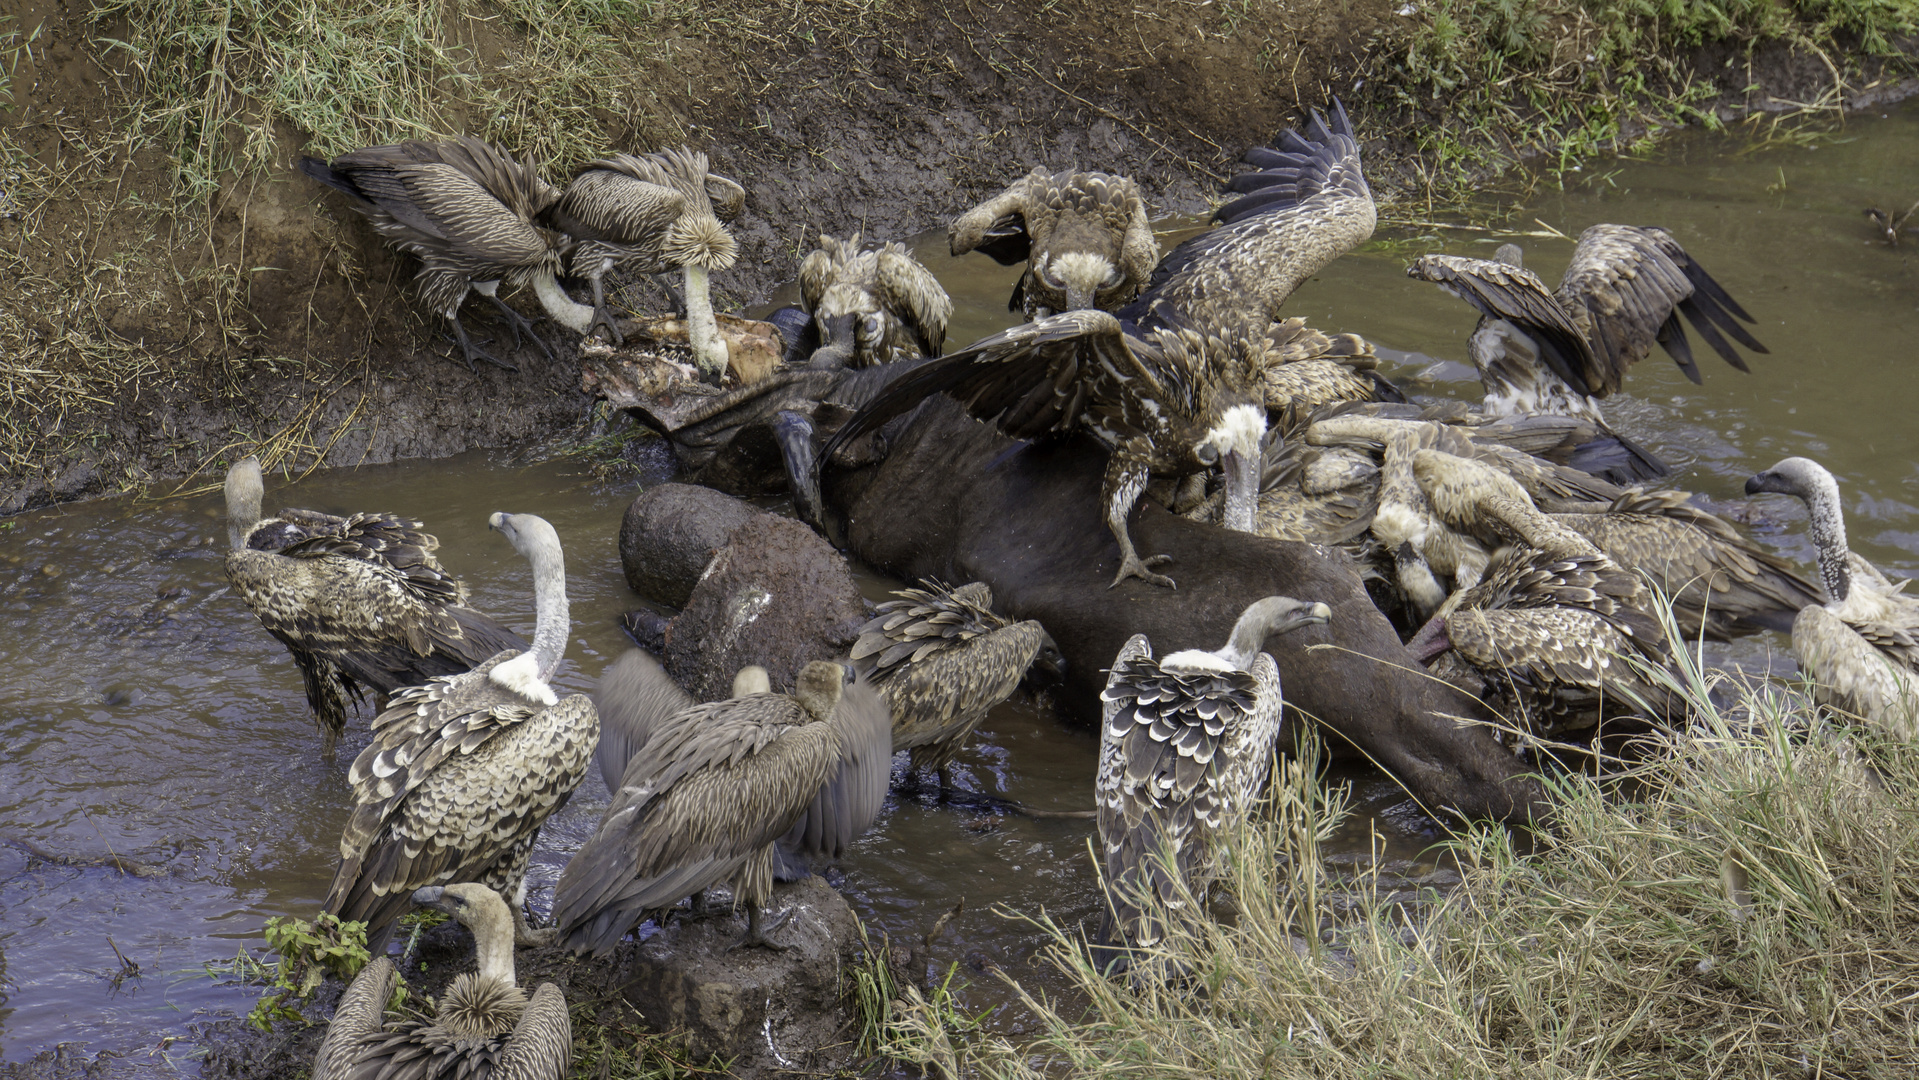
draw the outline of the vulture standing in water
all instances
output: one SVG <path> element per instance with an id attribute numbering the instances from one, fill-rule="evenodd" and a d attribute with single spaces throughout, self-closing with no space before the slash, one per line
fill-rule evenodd
<path id="1" fill-rule="evenodd" d="M 797 855 L 835 855 L 872 821 L 884 794 L 890 763 L 890 722 L 882 701 L 840 664 L 816 660 L 800 669 L 792 695 L 766 693 L 685 707 L 668 717 L 621 711 L 645 724 L 645 737 L 626 740 L 637 748 L 594 835 L 565 866 L 556 894 L 555 913 L 562 943 L 574 951 L 605 956 L 633 928 L 691 895 L 725 883 L 748 910 L 748 931 L 739 943 L 780 948 L 764 936 L 760 911 L 771 896 L 778 845 Z M 672 694 L 648 690 L 647 700 L 662 703 Z"/>
<path id="2" fill-rule="evenodd" d="M 1869 562 L 1849 552 L 1837 482 L 1828 470 L 1810 459 L 1793 456 L 1748 479 L 1746 493 L 1774 492 L 1795 495 L 1807 504 L 1827 603 L 1808 605 L 1799 612 L 1792 625 L 1792 646 L 1798 662 L 1811 680 L 1817 701 L 1862 719 L 1894 737 L 1910 740 L 1919 735 L 1919 601 L 1901 594 L 1905 583 L 1891 584 Z"/>
<path id="3" fill-rule="evenodd" d="M 393 992 L 396 975 L 391 959 L 377 955 L 343 992 L 313 1065 L 312 1080 L 561 1080 L 571 1065 L 572 1035 L 566 998 L 554 983 L 542 983 L 530 998 L 517 986 L 513 956 L 514 918 L 505 901 L 495 891 L 474 882 L 422 888 L 411 896 L 412 903 L 445 911 L 473 932 L 479 970 L 456 977 L 442 992 L 434 1019 L 384 1023 L 384 1009 Z"/>
<path id="4" fill-rule="evenodd" d="M 803 307 L 811 314 L 819 344 L 811 354 L 810 365 L 823 371 L 846 367 L 865 368 L 900 360 L 940 356 L 953 307 L 947 293 L 934 276 L 898 242 L 862 245 L 859 233 L 844 241 L 822 233 L 819 246 L 801 264 L 799 275 Z"/>
<path id="5" fill-rule="evenodd" d="M 1026 439 L 1088 431 L 1111 452 L 1100 495 L 1106 521 L 1119 546 L 1120 564 L 1113 585 L 1132 577 L 1171 588 L 1172 579 L 1151 569 L 1170 558 L 1138 555 L 1127 528 L 1129 514 L 1153 475 L 1181 477 L 1222 465 L 1226 482 L 1222 525 L 1247 532 L 1253 527 L 1260 449 L 1267 422 L 1263 374 L 1294 334 L 1274 324 L 1277 309 L 1300 282 L 1371 235 L 1376 220 L 1373 199 L 1359 168 L 1358 147 L 1343 109 L 1336 105 L 1332 129 L 1315 114 L 1311 138 L 1285 131 L 1279 149 L 1255 148 L 1247 157 L 1260 171 L 1243 174 L 1228 186 L 1244 196 L 1217 211 L 1221 227 L 1184 242 L 1159 262 L 1147 291 L 1120 312 L 1070 311 L 989 336 L 958 352 L 927 362 L 892 382 L 834 435 L 817 460 L 938 392 L 946 391 L 978 419 L 992 421 L 1009 438 Z"/>
<path id="6" fill-rule="evenodd" d="M 1131 178 L 1098 172 L 1049 172 L 1036 169 L 1000 193 L 954 220 L 948 230 L 950 252 L 956 256 L 978 249 L 1004 266 L 1024 261 L 1028 264 L 1007 305 L 1030 320 L 1066 311 L 1094 308 L 1113 312 L 1129 302 L 1146 286 L 1160 254 L 1138 186 Z"/>
<path id="7" fill-rule="evenodd" d="M 1486 526 L 1514 543 L 1495 556 L 1477 585 L 1452 593 L 1407 645 L 1416 658 L 1542 736 L 1587 727 L 1614 713 L 1669 715 L 1675 705 L 1634 667 L 1633 658 L 1655 668 L 1668 663 L 1668 645 L 1659 622 L 1648 612 L 1649 596 L 1637 573 L 1616 563 L 1583 535 L 1538 510 L 1518 481 L 1481 463 L 1436 450 L 1418 450 L 1413 467 L 1437 518 L 1457 530 Z"/>
<path id="8" fill-rule="evenodd" d="M 432 554 L 440 543 L 420 523 L 384 514 L 355 514 L 346 518 L 306 510 L 286 509 L 273 518 L 262 518 L 263 480 L 258 459 L 249 456 L 230 468 L 225 483 L 230 549 L 225 561 L 226 574 L 238 594 L 275 638 L 287 647 L 301 671 L 307 698 L 322 731 L 328 756 L 345 725 L 349 699 L 360 700 L 363 688 L 373 689 L 380 704 L 396 690 L 467 670 L 499 652 L 526 648 L 524 640 L 488 616 L 466 607 L 467 586 L 446 574 Z"/>
<path id="9" fill-rule="evenodd" d="M 1691 322 L 1704 341 L 1733 367 L 1748 372 L 1748 364 L 1719 331 L 1758 354 L 1768 352 L 1737 320 L 1755 321 L 1663 228 L 1598 224 L 1582 233 L 1556 293 L 1523 266 L 1517 245 L 1503 245 L 1491 260 L 1441 255 L 1421 255 L 1408 270 L 1409 276 L 1435 283 L 1474 306 L 1481 314 L 1468 348 L 1485 388 L 1484 409 L 1492 416 L 1540 413 L 1582 416 L 1604 426 L 1600 400 L 1618 391 L 1629 369 L 1661 344 L 1692 383 L 1702 382 L 1680 316 Z M 1654 479 L 1672 471 L 1665 464 L 1613 433 L 1633 454 L 1632 474 L 1622 481 Z"/>
<path id="10" fill-rule="evenodd" d="M 343 919 L 366 922 L 370 947 L 378 953 L 414 891 L 426 886 L 478 881 L 510 898 L 521 943 L 542 941 L 524 922 L 524 879 L 530 852 L 545 819 L 565 805 L 592 762 L 599 735 L 598 714 L 586 694 L 559 699 L 548 682 L 561 660 L 570 630 L 563 553 L 552 525 L 534 515 L 494 513 L 489 520 L 533 566 L 537 617 L 535 638 L 530 650 L 499 654 L 468 672 L 402 691 L 374 722 L 374 740 L 355 761 L 348 776 L 357 803 L 340 841 L 341 860 L 326 899 L 325 910 Z"/>
<path id="11" fill-rule="evenodd" d="M 477 291 L 493 302 L 513 329 L 516 348 L 524 331 L 551 359 L 552 353 L 526 321 L 497 296 L 499 284 L 532 285 L 545 310 L 556 320 L 583 334 L 591 326 L 592 310 L 568 298 L 557 282 L 564 237 L 540 223 L 540 217 L 560 196 L 536 171 L 498 147 L 464 135 L 442 143 L 410 142 L 364 149 L 337 157 L 330 163 L 304 156 L 299 165 L 308 176 L 343 193 L 388 242 L 419 257 L 423 265 L 416 279 L 423 302 L 450 322 L 470 370 L 476 357 L 512 371 L 518 369 L 473 345 L 458 316 L 467 293 Z"/>
<path id="12" fill-rule="evenodd" d="M 1016 622 L 993 611 L 991 588 L 978 582 L 951 589 L 928 582 L 925 587 L 897 590 L 898 599 L 879 604 L 875 617 L 864 626 L 850 653 L 857 671 L 870 678 L 893 714 L 892 750 L 910 749 L 910 773 L 933 767 L 942 789 L 950 787 L 950 763 L 989 710 L 1010 696 L 1043 648 L 1056 648 L 1041 624 L 1031 620 Z"/>
<path id="13" fill-rule="evenodd" d="M 584 164 L 543 220 L 576 242 L 569 258 L 573 275 L 589 278 L 595 299 L 588 332 L 603 326 L 616 345 L 624 342 L 604 299 L 604 275 L 617 266 L 652 274 L 678 268 L 683 271 L 688 334 L 697 366 L 710 374 L 723 372 L 729 360 L 713 314 L 708 283 L 709 271 L 726 269 L 736 260 L 736 242 L 724 224 L 737 218 L 744 204 L 745 190 L 733 180 L 709 172 L 706 155 L 684 148 L 639 156 L 620 154 Z"/>
<path id="14" fill-rule="evenodd" d="M 1272 656 L 1259 650 L 1269 635 L 1329 621 L 1327 605 L 1273 595 L 1250 605 L 1238 618 L 1226 646 L 1215 651 L 1188 649 L 1155 659 L 1145 634 L 1135 634 L 1119 651 L 1102 697 L 1104 704 L 1096 790 L 1098 827 L 1109 906 L 1098 938 L 1109 945 L 1149 948 L 1162 941 L 1165 931 L 1158 918 L 1141 910 L 1140 901 L 1150 894 L 1176 919 L 1185 907 L 1177 883 L 1201 903 L 1219 869 L 1220 845 L 1263 791 L 1282 722 L 1281 677 Z"/>

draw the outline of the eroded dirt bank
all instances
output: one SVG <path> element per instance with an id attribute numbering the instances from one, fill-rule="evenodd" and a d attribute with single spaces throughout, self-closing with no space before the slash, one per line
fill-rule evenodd
<path id="1" fill-rule="evenodd" d="M 592 404 L 577 391 L 575 342 L 547 323 L 557 361 L 523 350 L 520 373 L 462 368 L 441 323 L 411 300 L 411 260 L 393 255 L 345 205 L 292 170 L 302 150 L 333 151 L 308 130 L 340 122 L 254 96 L 266 77 L 225 59 L 265 48 L 237 7 L 219 34 L 182 22 L 191 54 L 153 43 L 158 8 L 144 0 L 25 0 L 0 34 L 13 73 L 0 145 L 0 362 L 7 392 L 0 418 L 0 513 L 199 472 L 240 452 L 335 465 L 444 455 L 479 446 L 526 447 L 583 422 Z M 759 302 L 792 271 L 818 229 L 898 238 L 933 227 L 1035 164 L 1104 168 L 1137 176 L 1158 213 L 1196 210 L 1242 151 L 1337 92 L 1349 98 L 1381 194 L 1414 192 L 1431 178 L 1408 135 L 1443 119 L 1380 81 L 1403 77 L 1412 7 L 1376 0 L 1310 3 L 1061 0 L 1041 5 L 960 3 L 654 4 L 595 29 L 598 51 L 562 55 L 550 22 L 564 16 L 530 0 L 449 5 L 412 32 L 464 59 L 413 89 L 500 87 L 519 112 L 488 116 L 450 105 L 425 130 L 476 130 L 534 156 L 556 182 L 586 153 L 693 143 L 748 187 L 739 266 L 715 279 L 724 304 Z M 1734 106 L 1806 98 L 1830 69 L 1807 52 L 1757 64 L 1745 53 Z M 244 142 L 264 168 L 206 172 L 220 147 Z M 542 112 L 543 76 L 571 96 Z M 482 336 L 499 329 L 477 303 L 468 316 Z M 624 295 L 642 308 L 659 302 L 650 286 Z M 308 0 L 313 13 L 359 0 Z"/>
<path id="2" fill-rule="evenodd" d="M 225 178 L 208 205 L 173 204 L 171 159 L 119 134 L 142 86 L 140 65 L 104 42 L 129 34 L 124 21 L 90 19 L 88 3 L 29 3 L 18 24 L 40 28 L 14 71 L 7 212 L 0 220 L 0 335 L 9 387 L 0 513 L 194 471 L 235 450 L 269 441 L 273 452 L 341 464 L 444 455 L 477 446 L 522 446 L 583 420 L 591 404 L 578 392 L 573 342 L 548 324 L 560 360 L 521 353 L 521 373 L 463 370 L 439 321 L 418 310 L 407 287 L 413 266 L 388 251 L 348 207 L 293 171 L 305 134 L 284 119 L 267 174 Z M 605 118 L 597 145 L 627 151 L 685 138 L 749 188 L 738 267 L 715 280 L 724 301 L 755 302 L 788 277 L 817 228 L 899 237 L 932 227 L 1038 162 L 1122 170 L 1139 177 L 1159 210 L 1192 209 L 1245 146 L 1283 126 L 1297 96 L 1320 101 L 1390 12 L 1385 0 L 1336 0 L 1300 22 L 1284 76 L 1275 78 L 1271 59 L 1186 3 L 1144 2 L 1116 18 L 1098 4 L 1058 3 L 1042 18 L 1013 5 L 897 4 L 862 37 L 835 30 L 836 7 L 800 5 L 752 37 L 670 28 L 673 48 L 645 111 Z M 469 316 L 482 334 L 495 328 L 476 308 Z M 546 162 L 552 180 L 573 162 Z"/>

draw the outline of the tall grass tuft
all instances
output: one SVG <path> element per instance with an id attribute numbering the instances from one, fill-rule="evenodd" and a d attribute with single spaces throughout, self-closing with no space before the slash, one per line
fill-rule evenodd
<path id="1" fill-rule="evenodd" d="M 1795 688 L 1730 682 L 1685 656 L 1666 681 L 1691 699 L 1697 719 L 1687 731 L 1657 737 L 1626 765 L 1601 774 L 1557 773 L 1548 778 L 1559 803 L 1550 831 L 1522 835 L 1493 824 L 1464 827 L 1448 844 L 1464 878 L 1454 891 L 1392 904 L 1366 876 L 1332 879 L 1316 847 L 1346 813 L 1340 794 L 1324 792 L 1309 757 L 1276 770 L 1270 812 L 1242 829 L 1230 878 L 1238 919 L 1198 925 L 1167 947 L 1188 978 L 1133 988 L 1095 973 L 1075 932 L 1054 926 L 1050 957 L 1079 993 L 1071 1005 L 1018 990 L 1045 1027 L 1034 1043 L 982 1038 L 963 1047 L 961 1069 L 985 1077 L 1709 1077 L 1919 1076 L 1919 829 L 1919 750 L 1824 721 Z"/>
<path id="2" fill-rule="evenodd" d="M 1418 182 L 1427 210 L 1459 207 L 1488 177 L 1525 159 L 1534 159 L 1553 181 L 1597 155 L 1644 149 L 1668 128 L 1695 122 L 1716 130 L 1722 122 L 1714 107 L 1730 98 L 1768 110 L 1776 126 L 1782 110 L 1804 117 L 1839 117 L 1849 79 L 1877 77 L 1879 61 L 1900 72 L 1913 68 L 1899 42 L 1919 30 L 1919 2 L 1904 0 L 1421 0 L 1405 8 L 1408 27 L 1389 32 L 1370 62 L 1372 100 L 1400 114 L 1398 130 L 1421 151 Z M 1754 49 L 1767 44 L 1817 59 L 1831 80 L 1812 100 L 1785 103 L 1752 96 Z M 1710 60 L 1695 51 L 1706 44 L 1722 46 Z"/>

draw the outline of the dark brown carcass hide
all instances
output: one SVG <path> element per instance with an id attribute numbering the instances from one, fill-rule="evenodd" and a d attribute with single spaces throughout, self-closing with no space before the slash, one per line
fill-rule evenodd
<path id="1" fill-rule="evenodd" d="M 1096 720 L 1105 669 L 1131 634 L 1146 633 L 1161 649 L 1205 648 L 1225 639 L 1248 597 L 1279 593 L 1331 606 L 1329 627 L 1273 636 L 1264 645 L 1284 672 L 1288 704 L 1319 721 L 1396 775 L 1429 808 L 1510 819 L 1532 818 L 1544 809 L 1542 790 L 1484 728 L 1447 718 L 1492 719 L 1486 708 L 1426 676 L 1369 599 L 1348 559 L 1329 548 L 1269 539 L 1178 519 L 1143 501 L 1130 526 L 1154 550 L 1172 554 L 1181 574 L 1177 590 L 1128 581 L 1106 589 L 1119 562 L 1118 544 L 1103 522 L 1099 493 L 1106 452 L 1091 440 L 1019 445 L 969 417 L 951 400 L 935 396 L 901 426 L 885 460 L 875 467 L 827 470 L 823 495 L 828 507 L 844 515 L 851 551 L 896 577 L 983 581 L 991 587 L 997 607 L 1016 618 L 1039 620 L 1059 644 L 1069 675 L 1062 703 L 1085 719 Z"/>

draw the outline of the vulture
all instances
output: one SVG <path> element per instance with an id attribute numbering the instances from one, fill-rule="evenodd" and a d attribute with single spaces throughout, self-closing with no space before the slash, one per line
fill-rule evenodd
<path id="1" fill-rule="evenodd" d="M 1746 493 L 1776 492 L 1796 496 L 1807 504 L 1826 600 L 1800 609 L 1791 626 L 1791 640 L 1796 659 L 1809 678 L 1816 701 L 1857 717 L 1898 739 L 1910 740 L 1919 735 L 1919 601 L 1903 594 L 1904 581 L 1895 585 L 1849 549 L 1837 483 L 1828 469 L 1805 457 L 1790 457 L 1747 480 Z"/>
<path id="2" fill-rule="evenodd" d="M 626 685 L 646 703 L 618 714 L 645 727 L 645 736 L 624 739 L 635 748 L 598 828 L 564 868 L 554 902 L 559 939 L 570 950 L 604 956 L 645 919 L 675 906 L 679 900 L 722 884 L 730 885 L 735 904 L 748 907 L 748 930 L 738 944 L 781 948 L 765 936 L 761 912 L 770 897 L 777 866 L 790 865 L 787 856 L 835 856 L 872 822 L 882 801 L 890 764 L 890 721 L 883 702 L 840 663 L 815 661 L 801 668 L 792 694 L 761 693 L 703 704 L 637 678 Z"/>
<path id="3" fill-rule="evenodd" d="M 472 344 L 458 313 L 468 293 L 478 291 L 494 303 L 513 330 L 516 349 L 523 332 L 551 358 L 553 352 L 522 317 L 497 296 L 500 284 L 532 286 L 546 311 L 557 321 L 583 334 L 591 325 L 593 311 L 567 297 L 556 281 L 566 238 L 542 222 L 542 215 L 560 196 L 535 170 L 500 147 L 465 135 L 441 143 L 414 141 L 362 149 L 327 161 L 303 156 L 299 166 L 306 175 L 342 193 L 389 243 L 418 257 L 423 266 L 415 279 L 423 302 L 450 323 L 470 371 L 476 358 L 512 371 L 517 368 Z"/>
<path id="4" fill-rule="evenodd" d="M 689 338 L 698 367 L 712 375 L 725 371 L 728 357 L 713 314 L 708 284 L 708 272 L 732 266 L 738 246 L 725 224 L 736 219 L 744 206 L 745 190 L 735 181 L 709 172 L 706 154 L 683 148 L 638 156 L 619 154 L 582 165 L 562 194 L 548 206 L 542 221 L 574 241 L 568 264 L 573 275 L 590 280 L 595 301 L 586 333 L 604 327 L 615 344 L 624 342 L 604 299 L 604 275 L 619 266 L 651 274 L 678 268 L 683 272 Z"/>
<path id="5" fill-rule="evenodd" d="M 1003 265 L 1028 264 L 1009 301 L 1008 310 L 1023 313 L 1028 320 L 1079 309 L 1117 310 L 1133 299 L 1149 280 L 1160 253 L 1138 186 L 1131 178 L 1103 173 L 1035 169 L 994 197 L 964 213 L 948 226 L 949 250 L 956 256 L 978 249 Z"/>
<path id="6" fill-rule="evenodd" d="M 1694 384 L 1702 382 L 1680 315 L 1723 360 L 1742 372 L 1750 369 L 1722 332 L 1755 353 L 1768 352 L 1738 321 L 1755 321 L 1663 228 L 1599 224 L 1583 232 L 1556 292 L 1522 266 L 1517 245 L 1503 245 L 1491 260 L 1442 255 L 1421 255 L 1407 271 L 1411 277 L 1432 282 L 1472 305 L 1481 315 L 1468 348 L 1485 388 L 1484 411 L 1493 416 L 1539 413 L 1583 416 L 1604 427 L 1600 401 L 1619 390 L 1629 369 L 1660 344 Z M 1612 433 L 1629 447 L 1634 461 L 1628 481 L 1656 479 L 1672 470 L 1647 452 Z"/>
<path id="7" fill-rule="evenodd" d="M 501 651 L 525 649 L 524 640 L 490 617 L 466 607 L 467 586 L 446 573 L 432 554 L 440 543 L 417 522 L 385 514 L 358 513 L 344 518 L 308 510 L 286 509 L 270 519 L 260 516 L 264 487 L 259 460 L 248 456 L 229 469 L 225 483 L 230 549 L 224 564 L 234 589 L 272 635 L 287 647 L 298 667 L 329 756 L 346 722 L 350 699 L 357 702 L 370 687 L 381 705 L 396 691 L 437 677 L 462 673 Z"/>
<path id="8" fill-rule="evenodd" d="M 991 587 L 977 581 L 954 589 L 923 581 L 923 587 L 896 590 L 896 599 L 879 604 L 874 618 L 863 626 L 850 654 L 856 670 L 871 681 L 892 714 L 892 750 L 911 750 L 909 770 L 913 775 L 928 767 L 935 770 L 942 790 L 950 787 L 950 763 L 990 709 L 1009 697 L 1043 649 L 1059 650 L 1038 621 L 1015 621 L 993 611 Z"/>
<path id="9" fill-rule="evenodd" d="M 1226 646 L 1215 651 L 1187 649 L 1156 659 L 1146 635 L 1136 634 L 1125 643 L 1114 661 L 1105 690 L 1096 789 L 1096 817 L 1109 905 L 1098 938 L 1109 946 L 1149 948 L 1162 942 L 1165 929 L 1154 906 L 1176 919 L 1186 915 L 1182 893 L 1202 902 L 1218 871 L 1222 844 L 1263 791 L 1282 724 L 1281 676 L 1272 655 L 1259 651 L 1267 636 L 1329 621 L 1329 606 L 1274 595 L 1251 604 L 1237 619 Z"/>
<path id="10" fill-rule="evenodd" d="M 825 444 L 817 461 L 942 390 L 1014 440 L 1088 432 L 1110 451 L 1100 498 L 1121 559 L 1113 586 L 1131 577 L 1170 588 L 1174 580 L 1153 570 L 1170 557 L 1137 553 L 1127 528 L 1129 513 L 1153 476 L 1185 476 L 1221 466 L 1226 474 L 1222 524 L 1243 531 L 1253 527 L 1259 454 L 1267 423 L 1263 373 L 1293 334 L 1273 322 L 1278 308 L 1300 282 L 1371 235 L 1376 215 L 1348 119 L 1336 102 L 1333 127 L 1315 113 L 1310 137 L 1285 131 L 1277 148 L 1255 148 L 1247 156 L 1256 169 L 1228 185 L 1241 196 L 1215 213 L 1222 226 L 1180 244 L 1157 264 L 1147 290 L 1121 311 L 1072 310 L 986 337 L 967 348 L 922 364 L 888 384 Z"/>
<path id="11" fill-rule="evenodd" d="M 821 233 L 820 244 L 801 264 L 799 275 L 803 308 L 811 314 L 819 346 L 809 355 L 810 366 L 824 371 L 848 367 L 865 368 L 900 360 L 941 355 L 953 303 L 939 281 L 899 243 L 864 244 L 856 232 L 844 241 Z"/>
<path id="12" fill-rule="evenodd" d="M 344 991 L 314 1062 L 311 1080 L 559 1080 L 567 1075 L 573 1050 L 570 1018 L 564 994 L 554 983 L 542 983 L 529 998 L 516 982 L 513 954 L 514 916 L 498 893 L 476 882 L 421 888 L 412 894 L 411 903 L 444 911 L 473 932 L 479 970 L 456 977 L 441 994 L 434 1019 L 385 1023 L 384 1012 L 397 976 L 391 959 L 376 955 Z"/>
<path id="13" fill-rule="evenodd" d="M 479 881 L 511 899 L 519 941 L 534 944 L 551 936 L 531 930 L 524 915 L 526 867 L 542 823 L 564 806 L 592 763 L 601 728 L 594 705 L 585 693 L 559 699 L 549 682 L 564 653 L 570 628 L 562 546 L 551 525 L 535 515 L 494 513 L 489 520 L 533 566 L 536 610 L 536 635 L 529 650 L 500 653 L 465 673 L 401 691 L 374 721 L 374 739 L 355 761 L 348 776 L 356 805 L 340 840 L 340 859 L 324 908 L 339 918 L 367 923 L 369 945 L 378 952 L 415 891 L 427 886 Z"/>
<path id="14" fill-rule="evenodd" d="M 1633 663 L 1662 667 L 1668 662 L 1668 644 L 1638 574 L 1612 560 L 1585 536 L 1539 511 L 1518 481 L 1485 464 L 1436 450 L 1418 450 L 1413 468 L 1438 520 L 1463 531 L 1485 527 L 1512 541 L 1492 559 L 1478 583 L 1450 595 L 1408 644 L 1409 651 L 1443 677 L 1464 686 L 1505 715 L 1541 736 L 1584 728 L 1613 713 L 1669 715 L 1675 706 Z"/>

